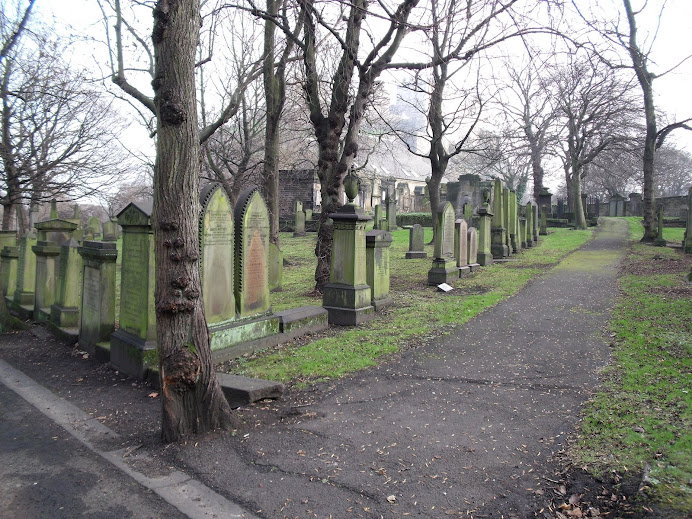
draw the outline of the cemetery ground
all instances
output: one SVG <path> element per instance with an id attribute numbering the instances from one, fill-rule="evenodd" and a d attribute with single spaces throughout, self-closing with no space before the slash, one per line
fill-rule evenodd
<path id="1" fill-rule="evenodd" d="M 692 286 L 686 281 L 692 259 L 675 249 L 627 243 L 623 219 L 604 219 L 605 227 L 589 242 L 591 231 L 552 230 L 539 244 L 504 263 L 496 263 L 454 283 L 455 290 L 444 295 L 425 284 L 430 259 L 403 260 L 409 233 L 395 230 L 391 253 L 393 305 L 358 329 L 332 329 L 222 366 L 230 372 L 284 381 L 288 387 L 282 400 L 260 402 L 236 411 L 242 422 L 232 434 L 216 434 L 165 447 L 158 440 L 160 404 L 156 391 L 119 375 L 79 350 L 63 347 L 41 328 L 0 337 L 0 357 L 118 433 L 128 463 L 153 476 L 181 468 L 258 517 L 563 517 L 681 517 L 692 513 L 692 422 L 690 394 Z M 310 295 L 313 266 L 313 239 L 284 236 L 281 243 L 287 259 L 283 292 L 272 294 L 274 309 L 321 302 Z M 638 221 L 630 219 L 631 238 L 636 239 Z"/>

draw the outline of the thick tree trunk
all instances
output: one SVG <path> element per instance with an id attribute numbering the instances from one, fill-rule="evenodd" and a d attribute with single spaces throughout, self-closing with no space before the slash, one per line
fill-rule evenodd
<path id="1" fill-rule="evenodd" d="M 162 413 L 162 439 L 167 442 L 175 441 L 192 434 L 231 426 L 231 411 L 218 384 L 213 368 L 209 338 L 201 296 L 198 232 L 199 202 L 199 131 L 197 119 L 194 73 L 194 60 L 200 23 L 199 0 L 159 0 L 154 9 L 154 28 L 152 36 L 155 50 L 155 77 L 154 84 L 157 121 L 157 149 L 154 179 L 154 212 L 153 219 L 155 240 L 157 344 L 161 377 Z"/>
<path id="2" fill-rule="evenodd" d="M 543 186 L 544 170 L 542 166 L 541 161 L 540 153 L 532 147 L 531 158 L 532 171 L 533 179 L 533 194 L 534 200 L 538 201 L 538 196 Z"/>
<path id="3" fill-rule="evenodd" d="M 576 228 L 582 230 L 587 228 L 583 207 L 581 193 L 581 171 L 577 165 L 573 165 L 572 168 L 571 189 L 573 208 L 573 220 Z"/>

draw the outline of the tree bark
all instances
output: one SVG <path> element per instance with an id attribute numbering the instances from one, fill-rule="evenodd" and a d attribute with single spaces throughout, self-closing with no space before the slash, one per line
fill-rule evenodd
<path id="1" fill-rule="evenodd" d="M 575 228 L 577 229 L 583 230 L 587 228 L 586 221 L 584 214 L 581 192 L 581 168 L 578 164 L 572 163 L 571 188 Z"/>
<path id="2" fill-rule="evenodd" d="M 195 53 L 200 25 L 199 0 L 158 0 L 154 10 L 154 27 L 152 35 L 155 52 L 155 104 L 157 120 L 157 140 L 154 179 L 154 207 L 153 222 L 155 239 L 157 344 L 161 379 L 162 411 L 162 439 L 167 442 L 177 441 L 189 435 L 232 426 L 231 411 L 218 384 L 213 368 L 209 336 L 201 297 L 198 232 L 199 202 L 199 140 L 194 73 Z"/>

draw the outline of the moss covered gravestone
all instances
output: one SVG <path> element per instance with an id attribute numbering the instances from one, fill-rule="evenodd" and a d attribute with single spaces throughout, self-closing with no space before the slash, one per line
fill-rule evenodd
<path id="1" fill-rule="evenodd" d="M 37 241 L 37 233 L 33 228 L 19 240 L 19 247 L 17 271 L 17 284 L 14 294 L 12 306 L 21 316 L 25 318 L 33 315 L 34 307 L 34 298 L 36 267 L 36 256 L 33 251 L 33 247 Z"/>
<path id="2" fill-rule="evenodd" d="M 40 321 L 47 321 L 51 319 L 52 306 L 56 301 L 60 275 L 64 273 L 59 270 L 62 245 L 67 244 L 72 237 L 72 232 L 77 229 L 78 225 L 67 220 L 57 218 L 37 223 L 38 239 L 32 249 L 36 256 L 36 270 L 34 294 L 34 319 Z"/>
<path id="3" fill-rule="evenodd" d="M 428 272 L 428 284 L 435 286 L 444 283 L 449 283 L 459 276 L 454 255 L 454 245 L 455 215 L 453 207 L 450 202 L 446 202 L 440 211 L 438 211 L 435 221 L 434 255 L 431 269 Z"/>
<path id="4" fill-rule="evenodd" d="M 81 310 L 79 328 L 79 343 L 81 348 L 93 354 L 102 362 L 108 362 L 110 358 L 110 349 L 109 340 L 115 329 L 115 286 L 117 252 L 116 243 L 112 242 L 84 241 L 78 251 L 82 259 L 83 266 L 81 300 Z"/>
<path id="5" fill-rule="evenodd" d="M 468 242 L 468 262 L 467 264 L 471 272 L 474 272 L 479 266 L 477 257 L 478 253 L 478 238 L 477 229 L 473 227 L 469 227 L 467 232 Z"/>
<path id="6" fill-rule="evenodd" d="M 424 228 L 419 224 L 414 224 L 409 231 L 409 249 L 405 254 L 405 259 L 427 258 L 427 253 L 424 249 Z"/>
<path id="7" fill-rule="evenodd" d="M 1 272 L 2 276 L 0 279 L 2 290 L 2 294 L 9 303 L 12 299 L 16 289 L 17 279 L 17 272 L 19 252 L 17 245 L 17 235 L 16 231 L 0 231 L 0 249 Z"/>
<path id="8" fill-rule="evenodd" d="M 688 191 L 687 202 L 687 211 L 686 230 L 684 234 L 683 241 L 683 249 L 685 253 L 692 253 L 692 187 L 690 187 Z"/>
<path id="9" fill-rule="evenodd" d="M 530 247 L 534 246 L 533 233 L 533 214 L 534 216 L 532 205 L 529 201 L 525 206 L 526 230 L 526 246 Z"/>
<path id="10" fill-rule="evenodd" d="M 150 366 L 159 364 L 156 352 L 156 328 L 154 298 L 155 268 L 154 251 L 154 237 L 151 223 L 152 201 L 131 202 L 118 215 L 118 222 L 122 229 L 122 247 L 119 328 L 111 335 L 111 364 L 117 369 L 129 375 L 142 379 L 146 377 Z"/>
<path id="11" fill-rule="evenodd" d="M 51 307 L 51 323 L 77 340 L 78 332 L 81 302 L 83 266 L 82 258 L 78 253 L 79 243 L 73 238 L 61 246 L 56 301 Z"/>
<path id="12" fill-rule="evenodd" d="M 454 242 L 454 253 L 459 277 L 462 277 L 471 271 L 468 265 L 468 225 L 465 219 L 457 219 L 455 223 Z"/>
<path id="13" fill-rule="evenodd" d="M 350 172 L 343 184 L 350 203 L 343 206 L 335 213 L 329 215 L 333 222 L 333 239 L 329 283 L 325 285 L 323 293 L 323 306 L 328 312 L 328 320 L 330 324 L 354 326 L 372 318 L 374 309 L 371 303 L 371 287 L 367 284 L 366 269 L 366 247 L 365 228 L 367 223 L 371 218 L 352 202 L 358 194 L 359 179 Z"/>
<path id="14" fill-rule="evenodd" d="M 389 248 L 393 239 L 391 234 L 387 231 L 373 230 L 366 233 L 366 280 L 371 289 L 371 299 L 372 305 L 376 311 L 378 311 L 392 304 L 394 300 L 389 296 L 390 288 L 390 255 Z"/>

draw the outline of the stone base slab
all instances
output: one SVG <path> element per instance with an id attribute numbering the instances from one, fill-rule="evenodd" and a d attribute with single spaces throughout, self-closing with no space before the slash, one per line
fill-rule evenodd
<path id="1" fill-rule="evenodd" d="M 234 409 L 254 402 L 266 399 L 275 399 L 280 398 L 283 394 L 284 387 L 282 383 L 259 379 L 245 377 L 216 372 L 217 378 L 230 407 Z"/>
<path id="2" fill-rule="evenodd" d="M 328 313 L 323 307 L 314 305 L 307 306 L 290 309 L 274 314 L 279 318 L 279 331 L 292 339 L 294 334 L 316 333 L 325 329 L 328 327 Z"/>
<path id="3" fill-rule="evenodd" d="M 653 245 L 656 246 L 660 247 L 664 247 L 667 245 L 667 241 L 665 239 L 661 239 L 657 238 L 653 241 Z"/>
<path id="4" fill-rule="evenodd" d="M 471 272 L 471 270 L 469 266 L 467 264 L 466 266 L 458 267 L 458 274 L 459 278 L 461 278 L 465 276 Z"/>
<path id="5" fill-rule="evenodd" d="M 459 277 L 458 271 L 454 259 L 438 259 L 433 260 L 432 268 L 428 272 L 428 285 L 435 286 L 445 283 L 449 283 Z"/>
<path id="6" fill-rule="evenodd" d="M 79 324 L 79 308 L 73 307 L 63 307 L 57 304 L 51 306 L 50 321 L 60 328 L 78 328 Z"/>
<path id="7" fill-rule="evenodd" d="M 146 380 L 149 367 L 158 364 L 155 341 L 146 341 L 118 328 L 111 336 L 110 349 L 110 363 L 117 370 L 125 374 L 136 378 L 139 380 Z"/>
<path id="8" fill-rule="evenodd" d="M 374 300 L 373 299 L 372 304 L 376 312 L 378 312 L 389 306 L 391 306 L 394 302 L 393 298 L 388 296 L 380 299 Z"/>
<path id="9" fill-rule="evenodd" d="M 489 265 L 493 263 L 493 255 L 489 253 L 484 253 L 478 252 L 477 257 L 478 264 L 481 266 L 485 266 Z"/>
<path id="10" fill-rule="evenodd" d="M 427 258 L 427 252 L 423 251 L 407 251 L 405 254 L 405 259 L 414 259 Z"/>
<path id="11" fill-rule="evenodd" d="M 374 307 L 370 305 L 365 307 L 359 308 L 324 307 L 327 311 L 329 324 L 341 326 L 357 326 L 373 318 L 374 316 Z"/>
<path id="12" fill-rule="evenodd" d="M 467 265 L 469 268 L 471 273 L 472 273 L 480 269 L 480 264 L 476 263 L 471 264 Z"/>

